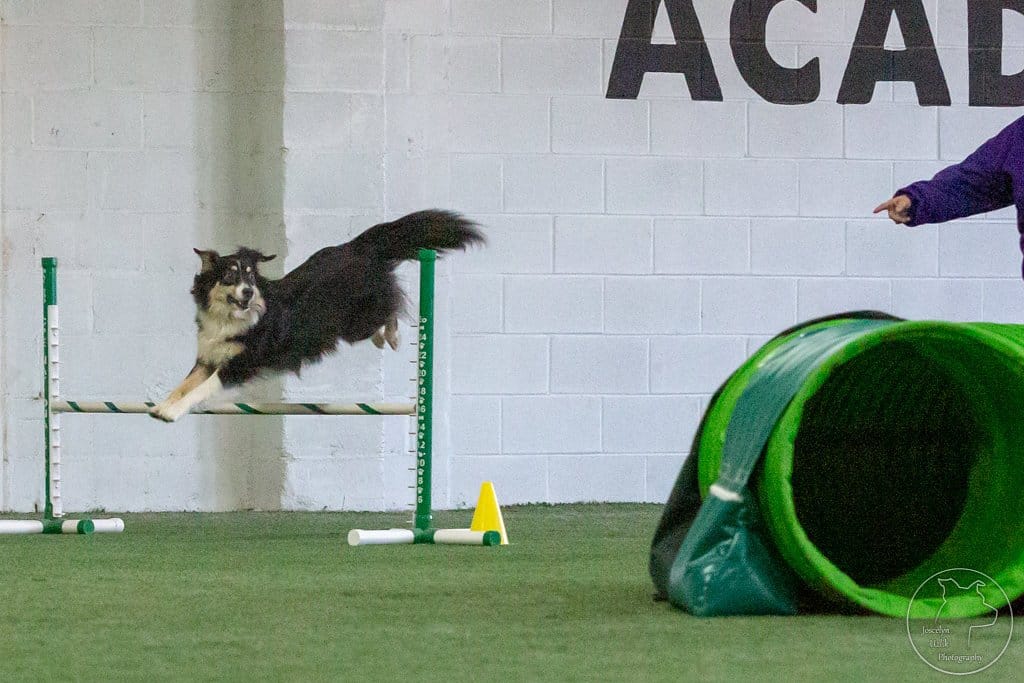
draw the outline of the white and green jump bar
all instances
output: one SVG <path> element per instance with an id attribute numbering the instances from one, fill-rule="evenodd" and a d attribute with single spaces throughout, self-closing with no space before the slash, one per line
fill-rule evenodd
<path id="1" fill-rule="evenodd" d="M 235 415 L 393 415 L 415 415 L 415 404 L 395 403 L 380 403 L 374 404 L 362 403 L 340 404 L 318 403 L 244 403 L 233 403 L 213 405 L 192 410 L 196 414 Z M 100 413 L 147 414 L 156 404 L 151 402 L 62 401 L 52 401 L 51 406 L 53 413 Z"/>
<path id="2" fill-rule="evenodd" d="M 416 416 L 416 496 L 414 530 L 398 529 L 374 531 L 354 530 L 348 540 L 358 539 L 355 544 L 428 543 L 447 544 L 497 545 L 498 532 L 470 532 L 462 529 L 446 530 L 431 528 L 431 497 L 432 407 L 434 285 L 436 251 L 421 249 L 418 256 L 420 263 L 419 332 L 417 346 L 417 403 L 233 403 L 198 407 L 192 413 L 224 415 L 395 415 Z M 60 395 L 59 321 L 57 301 L 57 259 L 45 256 L 42 260 L 44 290 L 43 327 L 45 506 L 43 520 L 0 520 L 0 534 L 75 534 L 114 533 L 124 531 L 122 519 L 64 519 L 61 489 L 61 445 L 60 414 L 66 413 L 113 414 L 146 414 L 155 404 L 151 402 L 83 401 L 62 400 Z"/>

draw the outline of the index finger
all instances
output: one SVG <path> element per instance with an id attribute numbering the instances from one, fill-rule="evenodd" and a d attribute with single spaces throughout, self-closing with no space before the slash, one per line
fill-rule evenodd
<path id="1" fill-rule="evenodd" d="M 877 206 L 873 211 L 873 213 L 878 213 L 895 207 L 896 198 L 892 198 Z"/>

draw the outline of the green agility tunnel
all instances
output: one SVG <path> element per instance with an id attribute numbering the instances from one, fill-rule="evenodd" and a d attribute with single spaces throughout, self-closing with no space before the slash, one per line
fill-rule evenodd
<path id="1" fill-rule="evenodd" d="M 780 411 L 768 416 L 760 458 L 749 484 L 765 541 L 800 580 L 800 590 L 830 603 L 894 616 L 935 614 L 941 604 L 945 616 L 974 616 L 989 608 L 969 592 L 944 598 L 927 580 L 937 573 L 965 567 L 991 576 L 1005 592 L 1001 604 L 1024 594 L 1024 326 L 983 323 L 911 322 L 871 313 L 846 314 L 805 324 L 773 338 L 733 374 L 711 400 L 694 443 L 693 454 L 680 474 L 652 545 L 651 572 L 659 592 L 668 593 L 669 568 L 699 506 L 719 478 L 726 435 L 731 423 L 757 424 L 759 404 L 740 400 L 755 378 L 775 396 Z M 792 361 L 766 378 L 765 372 L 772 359 L 788 352 Z"/>

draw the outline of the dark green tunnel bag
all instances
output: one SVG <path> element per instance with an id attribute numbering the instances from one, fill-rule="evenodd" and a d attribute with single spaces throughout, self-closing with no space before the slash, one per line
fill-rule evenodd
<path id="1" fill-rule="evenodd" d="M 652 543 L 650 570 L 657 596 L 698 616 L 795 614 L 802 603 L 815 601 L 780 555 L 760 521 L 758 501 L 748 485 L 773 428 L 806 378 L 816 369 L 816 360 L 827 357 L 832 347 L 844 344 L 844 334 L 833 328 L 817 328 L 800 336 L 800 343 L 786 345 L 764 359 L 738 401 L 727 426 L 719 474 L 707 497 L 701 502 L 698 484 L 698 447 L 705 424 L 701 424 L 688 457 L 675 484 Z M 884 326 L 894 318 L 873 312 L 843 313 L 844 318 L 859 317 L 866 328 Z M 778 336 L 794 334 L 792 328 Z M 821 320 L 801 324 L 803 328 Z"/>
<path id="2" fill-rule="evenodd" d="M 691 531 L 685 538 L 670 572 L 668 586 L 668 598 L 671 603 L 697 616 L 795 614 L 799 605 L 798 582 L 794 574 L 766 540 L 767 536 L 757 519 L 757 504 L 746 489 L 741 489 L 742 498 L 724 501 L 712 492 L 700 508 Z"/>

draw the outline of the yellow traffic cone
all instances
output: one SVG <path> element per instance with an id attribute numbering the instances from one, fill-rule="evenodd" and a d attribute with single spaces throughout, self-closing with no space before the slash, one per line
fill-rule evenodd
<path id="1" fill-rule="evenodd" d="M 505 526 L 492 482 L 487 481 L 482 483 L 478 501 L 472 520 L 470 529 L 474 531 L 487 531 L 494 530 L 499 532 L 501 537 L 501 545 L 508 545 L 508 539 Z"/>

